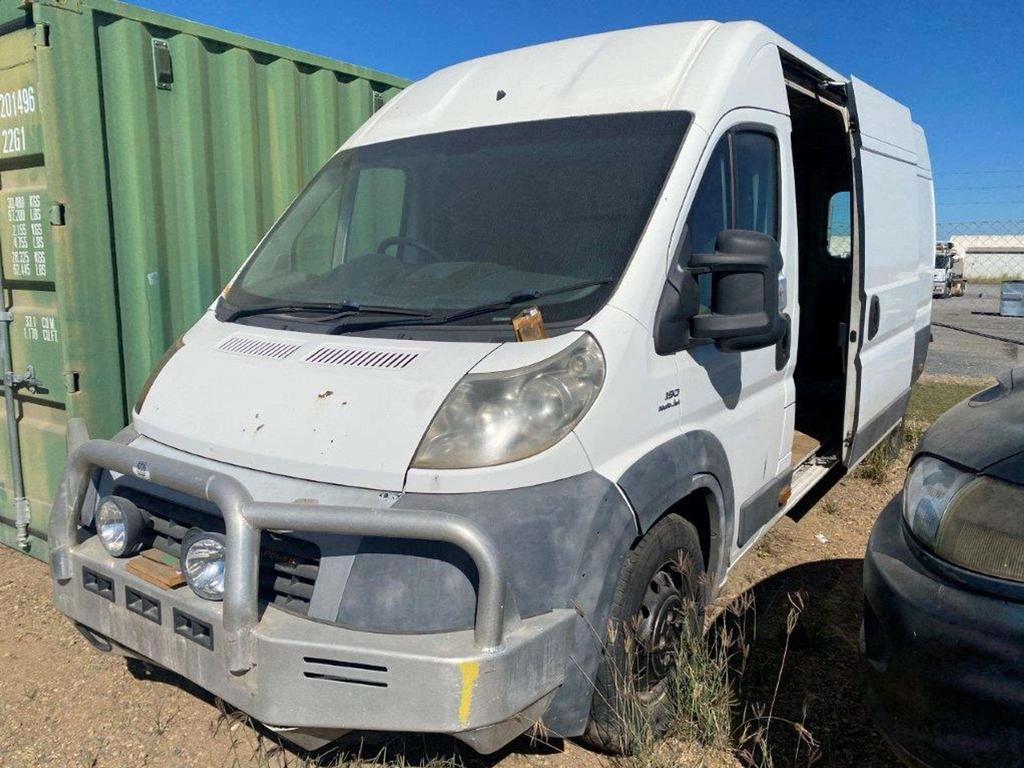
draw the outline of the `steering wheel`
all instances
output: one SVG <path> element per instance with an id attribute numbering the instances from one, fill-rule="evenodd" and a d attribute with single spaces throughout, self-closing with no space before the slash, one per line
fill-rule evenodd
<path id="1" fill-rule="evenodd" d="M 414 238 L 406 236 L 393 236 L 384 239 L 378 244 L 377 254 L 385 255 L 387 249 L 394 245 L 401 246 L 411 246 L 429 258 L 425 262 L 422 260 L 411 260 L 400 258 L 396 255 L 396 259 L 408 264 L 429 263 L 439 262 L 444 260 L 443 256 L 431 247 L 420 241 Z"/>

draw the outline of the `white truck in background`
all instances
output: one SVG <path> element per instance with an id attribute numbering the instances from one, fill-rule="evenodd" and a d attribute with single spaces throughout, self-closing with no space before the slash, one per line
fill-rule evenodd
<path id="1" fill-rule="evenodd" d="M 935 249 L 935 260 L 932 275 L 932 294 L 934 298 L 948 298 L 952 296 L 963 296 L 966 291 L 967 282 L 964 272 L 964 257 L 958 251 L 955 244 L 951 242 L 937 242 Z"/>
<path id="2" fill-rule="evenodd" d="M 846 78 L 760 24 L 698 22 L 612 32 L 494 55 L 443 69 L 396 96 L 349 139 L 275 225 L 210 311 L 170 350 L 141 395 L 130 427 L 113 441 L 90 441 L 73 422 L 68 471 L 52 515 L 50 540 L 56 604 L 98 648 L 136 655 L 176 672 L 301 744 L 323 743 L 348 729 L 446 733 L 489 753 L 535 724 L 613 751 L 630 748 L 617 709 L 617 672 L 630 664 L 654 720 L 685 629 L 765 532 L 812 491 L 834 483 L 899 425 L 928 350 L 935 229 L 931 170 L 924 134 L 906 107 L 855 78 Z M 635 625 L 637 658 L 629 660 L 617 624 Z M 180 579 L 152 575 L 160 558 L 180 564 Z"/>

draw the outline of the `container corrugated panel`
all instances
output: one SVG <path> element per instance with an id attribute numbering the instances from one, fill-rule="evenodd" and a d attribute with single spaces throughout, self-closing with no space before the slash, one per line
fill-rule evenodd
<path id="1" fill-rule="evenodd" d="M 13 371 L 23 374 L 31 365 L 40 384 L 36 390 L 18 389 L 16 414 L 27 497 L 31 506 L 29 553 L 46 559 L 46 520 L 64 461 L 67 417 L 82 416 L 94 436 L 109 437 L 126 424 L 133 401 L 162 352 L 199 317 L 293 196 L 333 152 L 372 112 L 406 85 L 404 80 L 330 59 L 272 45 L 109 0 L 0 0 L 0 251 L 6 308 L 13 314 L 10 330 Z M 0 431 L 0 542 L 16 545 L 10 457 L 4 431 Z"/>

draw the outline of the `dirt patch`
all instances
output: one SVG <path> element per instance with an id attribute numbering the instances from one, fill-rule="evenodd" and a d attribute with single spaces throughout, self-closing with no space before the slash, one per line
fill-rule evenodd
<path id="1" fill-rule="evenodd" d="M 224 714 L 210 697 L 170 674 L 149 675 L 116 656 L 98 654 L 52 606 L 47 566 L 0 546 L 0 767 L 42 766 L 299 766 L 305 761 L 284 750 L 236 716 Z M 822 755 L 816 765 L 867 768 L 898 765 L 873 727 L 862 703 L 857 647 L 861 612 L 861 563 L 870 530 L 881 509 L 899 492 L 909 449 L 880 476 L 846 478 L 798 519 L 785 518 L 733 569 L 724 599 L 753 594 L 757 627 L 740 690 L 741 708 L 774 705 L 769 743 L 774 766 L 806 764 L 805 750 L 796 761 L 799 722 L 810 731 Z M 564 768 L 607 765 L 609 761 L 574 744 L 552 739 L 548 743 L 521 738 L 492 758 L 478 758 L 449 739 L 365 735 L 348 740 L 343 758 L 353 762 L 383 754 L 396 765 L 449 765 Z M 937 398 L 949 404 L 985 385 L 983 380 L 948 382 L 927 378 L 928 396 L 916 396 L 913 419 L 933 418 Z M 713 767 L 738 764 L 728 755 L 708 753 L 690 745 L 669 744 L 666 764 Z M 804 609 L 793 632 L 786 632 L 792 595 L 798 595 Z"/>

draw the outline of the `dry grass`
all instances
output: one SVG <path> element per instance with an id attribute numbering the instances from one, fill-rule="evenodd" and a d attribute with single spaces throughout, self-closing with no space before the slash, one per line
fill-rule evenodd
<path id="1" fill-rule="evenodd" d="M 637 688 L 636 678 L 631 672 L 616 674 L 617 700 L 616 711 L 632 753 L 627 757 L 611 758 L 614 768 L 714 768 L 740 765 L 750 768 L 775 768 L 771 740 L 781 727 L 797 733 L 797 750 L 788 766 L 811 765 L 819 758 L 818 746 L 803 722 L 784 721 L 775 715 L 775 705 L 786 664 L 785 650 L 777 669 L 775 690 L 769 701 L 751 701 L 743 694 L 743 680 L 757 632 L 754 598 L 748 593 L 730 602 L 710 606 L 700 627 L 686 631 L 675 668 L 669 675 L 663 697 L 666 703 L 666 719 L 656 724 L 651 718 L 649 706 Z M 802 595 L 790 594 L 786 630 L 786 646 L 798 624 L 803 607 Z M 636 648 L 627 631 L 625 642 L 628 659 Z"/>

